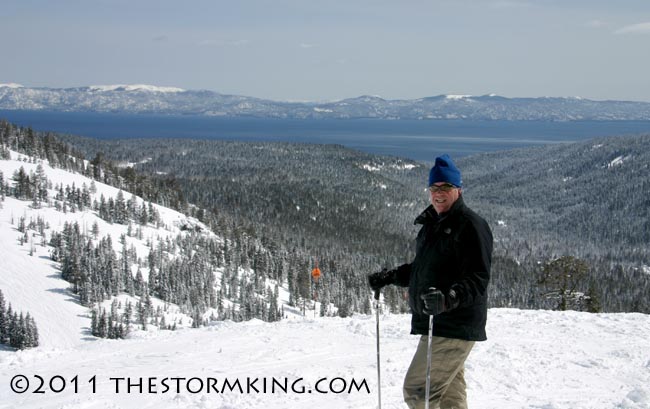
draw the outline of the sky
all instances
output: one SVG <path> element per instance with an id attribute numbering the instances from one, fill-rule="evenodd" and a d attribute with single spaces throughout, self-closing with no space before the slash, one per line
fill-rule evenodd
<path id="1" fill-rule="evenodd" d="M 327 101 L 372 94 L 388 99 L 411 99 L 443 94 L 479 95 L 496 94 L 508 97 L 575 96 L 592 99 L 650 101 L 650 0 L 317 0 L 59 0 L 2 0 L 0 11 L 0 83 L 17 83 L 25 86 L 60 88 L 93 85 L 124 84 L 147 84 L 291 101 Z"/>

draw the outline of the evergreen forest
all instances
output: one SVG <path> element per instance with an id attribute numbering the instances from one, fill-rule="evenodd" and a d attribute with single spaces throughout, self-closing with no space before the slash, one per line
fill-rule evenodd
<path id="1" fill-rule="evenodd" d="M 149 260 L 137 260 L 128 247 L 100 241 L 91 240 L 92 232 L 80 232 L 79 226 L 67 226 L 48 242 L 66 277 L 84 305 L 91 306 L 120 292 L 138 295 L 145 302 L 131 309 L 134 316 L 154 317 L 157 313 L 147 306 L 146 297 L 155 297 L 177 304 L 195 318 L 208 308 L 216 308 L 220 319 L 244 320 L 256 317 L 270 321 L 282 318 L 277 286 L 289 288 L 291 305 L 309 305 L 317 296 L 322 306 L 321 315 L 369 313 L 371 294 L 366 282 L 366 274 L 412 260 L 416 229 L 412 221 L 427 205 L 426 183 L 428 166 L 402 158 L 374 156 L 333 145 L 154 139 L 104 141 L 81 137 L 38 132 L 2 121 L 0 125 L 1 156 L 10 148 L 141 196 L 147 203 L 130 202 L 118 197 L 92 203 L 84 198 L 92 186 L 57 186 L 58 197 L 43 197 L 43 178 L 35 174 L 0 175 L 2 194 L 34 201 L 34 207 L 45 201 L 69 210 L 93 209 L 105 220 L 132 226 L 131 234 L 138 235 L 138 226 L 161 223 L 150 203 L 158 203 L 197 218 L 224 240 L 208 240 L 198 232 L 170 241 L 151 242 Z M 489 300 L 491 307 L 505 307 L 650 312 L 649 193 L 650 135 L 635 135 L 477 155 L 456 160 L 463 173 L 465 203 L 487 219 L 495 235 L 495 246 Z M 121 318 L 97 309 L 94 330 L 119 337 Z M 403 289 L 390 287 L 383 293 L 390 312 L 407 312 Z M 323 274 L 317 284 L 308 276 L 317 261 Z M 135 265 L 148 273 L 147 280 L 127 272 Z M 23 229 L 38 229 L 38 221 L 24 220 Z M 219 282 L 215 282 L 214 268 L 224 269 Z M 577 279 L 567 284 L 567 275 Z"/>

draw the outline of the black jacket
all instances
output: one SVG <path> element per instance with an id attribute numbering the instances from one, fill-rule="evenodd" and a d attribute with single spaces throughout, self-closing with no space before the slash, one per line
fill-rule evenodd
<path id="1" fill-rule="evenodd" d="M 436 287 L 446 294 L 452 287 L 459 297 L 460 303 L 458 307 L 438 315 L 434 318 L 433 335 L 443 337 L 477 341 L 487 340 L 485 329 L 487 314 L 487 286 L 489 281 L 493 243 L 492 233 L 486 221 L 466 206 L 461 195 L 449 211 L 439 216 L 431 205 L 415 219 L 415 224 L 422 225 L 417 237 L 416 256 L 412 263 L 400 266 L 396 271 L 394 283 L 404 287 L 409 287 L 409 303 L 412 311 L 411 334 L 428 334 L 429 316 L 422 313 L 423 303 L 419 295 L 430 287 Z"/>

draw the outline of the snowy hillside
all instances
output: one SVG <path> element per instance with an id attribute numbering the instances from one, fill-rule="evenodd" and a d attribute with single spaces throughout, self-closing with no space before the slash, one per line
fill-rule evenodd
<path id="1" fill-rule="evenodd" d="M 357 315 L 351 318 L 324 318 L 263 323 L 257 320 L 243 323 L 222 322 L 199 329 L 134 333 L 127 341 L 88 340 L 74 348 L 50 349 L 44 347 L 18 352 L 0 351 L 0 408 L 43 409 L 144 408 L 197 408 L 236 409 L 265 407 L 271 409 L 302 408 L 321 409 L 342 408 L 377 408 L 377 388 L 374 316 Z M 647 349 L 650 336 L 650 316 L 639 314 L 599 314 L 491 309 L 488 320 L 488 341 L 477 344 L 468 360 L 466 370 L 469 406 L 474 409 L 613 409 L 650 409 L 650 354 Z M 408 315 L 386 315 L 381 317 L 382 408 L 403 408 L 400 384 L 419 338 L 408 335 L 409 319 Z M 9 384 L 16 375 L 25 375 L 30 384 L 25 394 L 12 392 Z M 40 382 L 35 375 L 45 378 L 44 394 L 33 394 Z M 54 390 L 62 390 L 59 394 L 48 390 L 51 378 Z M 17 389 L 28 384 L 16 378 Z"/>
<path id="2" fill-rule="evenodd" d="M 39 208 L 34 208 L 31 201 L 20 200 L 6 196 L 0 211 L 0 258 L 2 262 L 0 269 L 0 287 L 7 301 L 16 310 L 29 311 L 37 322 L 42 346 L 53 348 L 75 347 L 89 336 L 90 318 L 89 310 L 79 304 L 78 297 L 70 291 L 71 284 L 60 278 L 60 266 L 51 259 L 52 247 L 46 244 L 53 232 L 60 232 L 65 223 L 79 223 L 84 232 L 89 232 L 96 223 L 100 233 L 98 238 L 111 236 L 116 244 L 121 235 L 125 235 L 127 245 L 134 248 L 139 258 L 146 259 L 149 250 L 145 242 L 161 237 L 173 238 L 180 233 L 182 226 L 194 225 L 201 226 L 199 222 L 173 210 L 161 206 L 153 205 L 164 222 L 160 229 L 157 225 L 140 226 L 142 239 L 126 235 L 129 227 L 123 224 L 111 224 L 100 218 L 95 211 L 65 212 L 44 205 Z M 94 186 L 95 193 L 91 193 L 91 200 L 117 197 L 119 189 L 92 180 L 84 176 L 48 166 L 46 162 L 42 162 L 45 176 L 53 186 Z M 12 160 L 0 160 L 0 170 L 7 181 L 22 167 L 27 174 L 36 173 L 38 164 L 30 158 L 15 152 L 11 152 Z M 42 219 L 49 227 L 44 230 L 45 240 L 31 231 L 29 241 L 24 241 L 24 234 L 18 231 L 17 227 L 22 217 L 26 224 Z M 124 199 L 129 200 L 133 195 L 126 193 Z M 50 197 L 54 197 L 55 189 L 50 189 Z M 143 203 L 142 199 L 135 198 L 135 202 Z M 187 324 L 192 321 L 185 317 Z"/>

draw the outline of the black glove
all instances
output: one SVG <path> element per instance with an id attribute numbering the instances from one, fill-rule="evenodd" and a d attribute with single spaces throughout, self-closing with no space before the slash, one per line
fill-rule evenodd
<path id="1" fill-rule="evenodd" d="M 437 315 L 455 308 L 459 305 L 459 300 L 456 292 L 452 287 L 446 296 L 443 292 L 434 287 L 431 287 L 420 296 L 424 303 L 423 313 L 429 315 Z"/>
<path id="2" fill-rule="evenodd" d="M 368 275 L 368 282 L 372 290 L 376 292 L 386 285 L 393 284 L 395 279 L 395 270 L 389 270 L 385 269 L 380 272 L 371 274 Z"/>

